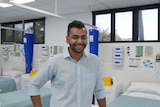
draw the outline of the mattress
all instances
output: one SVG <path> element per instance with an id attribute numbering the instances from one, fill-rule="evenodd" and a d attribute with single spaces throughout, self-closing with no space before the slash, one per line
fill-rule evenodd
<path id="1" fill-rule="evenodd" d="M 4 93 L 13 91 L 17 90 L 16 85 L 16 83 L 14 79 L 10 78 L 8 78 L 0 76 L 0 91 L 1 89 L 0 93 Z"/>
<path id="2" fill-rule="evenodd" d="M 0 94 L 0 107 L 33 107 L 30 97 L 28 94 L 28 90 L 26 87 L 25 89 L 14 91 L 7 93 Z M 50 104 L 51 90 L 50 88 L 41 88 L 41 98 L 43 107 L 49 107 Z"/>
<path id="3" fill-rule="evenodd" d="M 21 89 L 21 75 L 25 73 L 22 71 L 10 70 L 12 71 L 7 71 L 2 73 L 3 77 L 10 78 L 14 79 L 16 83 L 16 87 L 18 90 Z"/>
<path id="4" fill-rule="evenodd" d="M 121 95 L 118 97 L 107 106 L 110 107 L 160 107 L 160 100 L 157 100 L 145 98 L 135 97 L 125 95 Z"/>
<path id="5" fill-rule="evenodd" d="M 160 107 L 160 85 L 159 83 L 145 82 L 132 82 L 127 90 L 113 101 L 107 105 L 109 106 L 107 107 Z"/>

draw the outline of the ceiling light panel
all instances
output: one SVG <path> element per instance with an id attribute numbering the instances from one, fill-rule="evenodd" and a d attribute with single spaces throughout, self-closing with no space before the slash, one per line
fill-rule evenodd
<path id="1" fill-rule="evenodd" d="M 0 3 L 0 7 L 4 7 L 3 8 L 12 6 L 12 5 L 5 3 Z"/>
<path id="2" fill-rule="evenodd" d="M 34 0 L 10 0 L 10 2 L 17 3 L 18 4 L 22 4 L 32 2 L 36 1 Z"/>

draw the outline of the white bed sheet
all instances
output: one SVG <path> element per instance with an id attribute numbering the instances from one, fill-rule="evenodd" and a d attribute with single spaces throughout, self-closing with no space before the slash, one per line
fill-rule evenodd
<path id="1" fill-rule="evenodd" d="M 160 100 L 160 95 L 150 93 L 140 92 L 125 92 L 121 95 L 125 95 L 134 97 L 147 98 L 156 100 Z"/>

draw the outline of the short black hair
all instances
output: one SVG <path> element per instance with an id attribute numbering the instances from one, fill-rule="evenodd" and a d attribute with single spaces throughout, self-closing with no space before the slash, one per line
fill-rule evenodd
<path id="1" fill-rule="evenodd" d="M 86 28 L 83 22 L 77 20 L 73 20 L 70 24 L 69 22 L 67 33 L 68 36 L 69 34 L 69 32 L 72 27 L 81 28 L 85 28 L 86 30 Z"/>

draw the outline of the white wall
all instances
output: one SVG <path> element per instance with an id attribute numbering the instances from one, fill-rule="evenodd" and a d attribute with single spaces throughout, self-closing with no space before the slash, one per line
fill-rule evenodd
<path id="1" fill-rule="evenodd" d="M 105 76 L 114 76 L 118 77 L 119 81 L 123 82 L 124 91 L 131 81 L 144 81 L 159 82 L 160 84 L 160 62 L 155 62 L 155 58 L 156 54 L 160 53 L 160 47 L 159 49 L 160 43 L 156 42 L 158 43 L 113 43 L 103 43 L 99 44 L 99 56 L 101 60 L 102 69 L 104 77 Z M 115 47 L 119 47 L 119 46 L 124 48 L 124 62 L 123 66 L 115 66 L 113 63 L 113 48 Z M 146 57 L 145 54 L 144 50 L 145 46 L 153 46 L 153 56 L 149 57 Z M 129 67 L 129 59 L 132 58 L 138 59 L 139 63 L 137 67 Z M 136 46 L 143 46 L 143 56 L 141 57 L 136 57 Z M 143 63 L 146 59 L 150 60 L 153 64 L 152 63 L 153 67 L 154 68 L 150 67 L 145 67 Z M 127 47 L 129 46 L 130 48 L 130 54 L 128 57 L 127 51 Z"/>
<path id="2" fill-rule="evenodd" d="M 153 79 L 153 77 L 156 73 L 155 62 L 155 55 L 160 52 L 160 43 L 156 42 L 158 43 L 100 43 L 99 46 L 99 56 L 101 60 L 101 64 L 103 76 L 117 76 L 119 81 L 123 82 L 123 85 L 124 91 L 128 85 L 130 81 L 145 81 L 160 82 L 160 74 L 156 75 Z M 45 44 L 50 46 L 57 45 L 63 45 L 66 51 L 68 45 L 66 43 L 65 39 L 67 31 L 67 26 L 70 21 L 71 20 L 65 20 L 53 17 L 47 17 L 46 20 L 46 27 L 45 40 Z M 153 57 L 151 58 L 143 57 L 139 58 L 141 59 L 141 64 L 145 59 L 149 59 L 152 60 L 154 67 L 152 68 L 145 68 L 142 63 L 139 67 L 128 67 L 129 63 L 129 58 L 135 58 L 135 46 L 153 46 Z M 124 65 L 121 67 L 115 67 L 112 62 L 112 51 L 113 53 L 112 49 L 114 46 L 123 46 L 124 48 Z M 1 65 L 3 65 L 3 71 L 6 71 L 14 67 L 22 67 L 23 61 L 23 57 L 18 58 L 16 57 L 11 56 L 9 60 L 5 61 L 1 60 Z M 80 20 L 86 23 L 91 24 L 92 24 L 92 16 L 91 12 L 87 12 L 85 13 L 71 14 L 66 16 L 67 18 Z M 36 45 L 38 44 L 34 45 L 34 51 L 33 68 L 34 68 L 38 69 L 41 65 L 42 63 L 40 62 L 41 56 L 41 46 L 43 45 Z M 130 56 L 127 56 L 126 51 L 127 46 L 130 46 Z M 89 45 L 86 49 L 87 52 L 89 49 Z M 86 27 L 89 29 L 92 27 L 88 26 Z M 156 63 L 158 68 L 160 65 Z M 160 69 L 156 69 L 159 71 L 160 73 Z"/>

